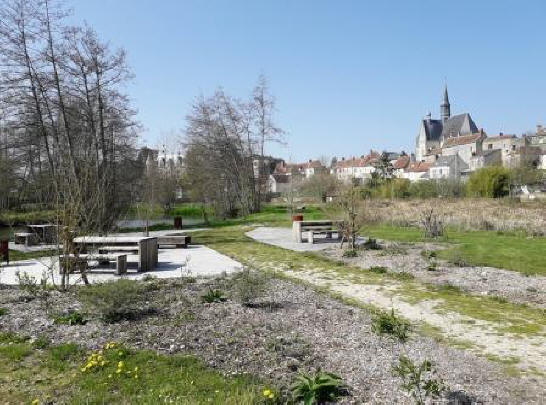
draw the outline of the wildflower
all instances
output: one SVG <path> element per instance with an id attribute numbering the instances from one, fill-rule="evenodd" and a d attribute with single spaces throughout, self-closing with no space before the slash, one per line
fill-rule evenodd
<path id="1" fill-rule="evenodd" d="M 271 390 L 267 389 L 266 388 L 263 392 L 263 396 L 266 397 L 270 397 L 268 396 L 272 393 Z"/>
<path id="2" fill-rule="evenodd" d="M 38 399 L 34 399 L 31 403 L 33 405 L 37 405 L 39 404 L 39 400 Z"/>
<path id="3" fill-rule="evenodd" d="M 272 393 L 267 397 L 270 399 L 274 399 L 274 394 Z"/>
<path id="4" fill-rule="evenodd" d="M 108 378 L 112 378 L 112 374 L 110 374 L 109 373 Z"/>
<path id="5" fill-rule="evenodd" d="M 117 367 L 119 368 L 123 368 L 124 364 L 124 363 L 123 361 L 119 361 Z"/>
<path id="6" fill-rule="evenodd" d="M 123 351 L 118 351 L 118 356 L 123 356 L 124 352 L 123 354 Z"/>

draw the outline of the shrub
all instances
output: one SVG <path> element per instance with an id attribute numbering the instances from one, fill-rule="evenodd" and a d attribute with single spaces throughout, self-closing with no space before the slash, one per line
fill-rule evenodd
<path id="1" fill-rule="evenodd" d="M 63 314 L 59 315 L 54 318 L 54 322 L 55 324 L 78 325 L 84 325 L 88 322 L 87 321 L 83 316 L 82 314 L 76 311 L 73 311 L 66 314 Z"/>
<path id="2" fill-rule="evenodd" d="M 369 272 L 370 271 L 374 273 L 380 274 L 384 274 L 387 272 L 387 268 L 382 266 L 373 266 L 369 268 Z"/>
<path id="3" fill-rule="evenodd" d="M 409 323 L 403 319 L 395 315 L 393 308 L 390 313 L 388 312 L 381 312 L 372 318 L 372 331 L 380 335 L 389 335 L 395 337 L 400 341 L 404 342 L 408 339 L 408 335 L 411 328 Z"/>
<path id="4" fill-rule="evenodd" d="M 267 278 L 261 273 L 246 268 L 232 278 L 232 287 L 234 291 L 234 295 L 240 300 L 242 304 L 248 306 L 254 304 L 259 299 L 263 297 L 266 291 L 267 283 Z"/>
<path id="5" fill-rule="evenodd" d="M 40 335 L 34 340 L 32 344 L 34 348 L 39 349 L 44 349 L 48 347 L 49 347 L 50 343 L 51 343 L 49 339 L 45 336 L 44 335 Z"/>
<path id="6" fill-rule="evenodd" d="M 362 245 L 364 249 L 373 250 L 380 250 L 381 248 L 381 246 L 377 243 L 376 239 L 372 238 L 368 238 L 368 240 Z"/>
<path id="7" fill-rule="evenodd" d="M 436 182 L 433 180 L 422 180 L 416 181 L 411 183 L 408 190 L 410 196 L 420 198 L 431 198 L 438 197 L 438 190 Z"/>
<path id="8" fill-rule="evenodd" d="M 292 394 L 295 401 L 301 401 L 304 405 L 321 404 L 329 402 L 334 402 L 341 396 L 346 394 L 346 387 L 339 376 L 330 373 L 319 371 L 313 375 L 307 375 L 301 374 L 296 377 L 291 387 Z"/>
<path id="9" fill-rule="evenodd" d="M 8 312 L 8 310 L 6 308 L 0 307 L 0 316 L 6 315 Z"/>
<path id="10" fill-rule="evenodd" d="M 424 229 L 424 238 L 436 238 L 440 237 L 444 235 L 444 226 L 439 217 L 434 211 L 435 210 L 431 209 L 424 212 L 421 217 L 421 223 Z"/>
<path id="11" fill-rule="evenodd" d="M 202 301 L 206 303 L 211 303 L 227 301 L 223 294 L 221 290 L 209 288 L 209 290 L 205 294 L 201 296 Z"/>
<path id="12" fill-rule="evenodd" d="M 426 399 L 430 397 L 435 398 L 439 397 L 445 389 L 443 382 L 439 379 L 434 378 L 435 373 L 432 367 L 432 362 L 426 359 L 420 364 L 416 365 L 405 355 L 400 356 L 398 365 L 394 366 L 392 370 L 393 376 L 398 377 L 402 379 L 402 388 L 412 395 L 417 404 L 421 405 L 425 404 Z"/>
<path id="13" fill-rule="evenodd" d="M 107 322 L 115 322 L 124 319 L 130 319 L 147 311 L 143 306 L 148 297 L 148 290 L 146 286 L 135 281 L 120 279 L 120 280 L 87 286 L 83 287 L 78 290 L 78 296 L 83 305 L 89 312 L 97 315 L 103 320 Z"/>
<path id="14" fill-rule="evenodd" d="M 480 197 L 497 198 L 505 196 L 509 194 L 510 172 L 508 169 L 498 166 L 493 166 L 480 169 L 472 173 L 467 183 L 467 195 L 474 197 Z"/>
<path id="15" fill-rule="evenodd" d="M 343 252 L 342 256 L 346 258 L 353 258 L 358 256 L 358 254 L 357 250 L 353 249 L 348 249 Z"/>

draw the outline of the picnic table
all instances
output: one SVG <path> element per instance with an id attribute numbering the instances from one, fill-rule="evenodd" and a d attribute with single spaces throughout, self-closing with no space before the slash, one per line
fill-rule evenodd
<path id="1" fill-rule="evenodd" d="M 156 237 L 130 236 L 84 236 L 74 238 L 73 242 L 80 252 L 84 253 L 90 250 L 94 250 L 100 253 L 117 252 L 135 252 L 138 256 L 138 271 L 141 272 L 155 269 L 158 262 L 158 241 Z"/>
<path id="2" fill-rule="evenodd" d="M 27 229 L 31 232 L 37 235 L 41 243 L 52 244 L 56 242 L 57 236 L 57 226 L 53 224 L 30 224 L 32 225 L 27 225 Z"/>

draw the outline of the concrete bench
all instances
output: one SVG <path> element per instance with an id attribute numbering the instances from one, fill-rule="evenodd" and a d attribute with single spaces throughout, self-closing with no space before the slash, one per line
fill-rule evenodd
<path id="1" fill-rule="evenodd" d="M 14 240 L 15 244 L 23 244 L 26 246 L 30 246 L 35 244 L 36 242 L 36 236 L 34 233 L 28 232 L 19 232 L 14 234 Z"/>
<path id="2" fill-rule="evenodd" d="M 183 235 L 170 234 L 170 235 L 157 236 L 158 241 L 158 245 L 174 245 L 178 248 L 187 248 L 187 246 L 191 241 L 191 237 L 189 236 Z"/>
<path id="3" fill-rule="evenodd" d="M 59 256 L 60 269 L 61 273 L 78 271 L 80 272 L 85 271 L 88 267 L 88 262 L 93 261 L 97 261 L 100 263 L 105 263 L 116 262 L 116 274 L 119 275 L 127 273 L 127 254 L 80 254 L 77 258 L 75 255 L 63 256 Z"/>
<path id="4" fill-rule="evenodd" d="M 328 239 L 331 239 L 333 233 L 337 233 L 338 239 L 340 238 L 339 223 L 338 221 L 324 220 L 318 220 L 314 221 L 293 221 L 293 232 L 296 242 L 302 243 L 302 235 L 305 233 L 308 243 L 314 243 L 314 235 L 319 234 L 325 234 Z"/>
<path id="5" fill-rule="evenodd" d="M 98 248 L 99 255 L 100 254 L 111 252 L 123 252 L 137 254 L 139 253 L 139 249 L 138 246 L 102 246 Z"/>

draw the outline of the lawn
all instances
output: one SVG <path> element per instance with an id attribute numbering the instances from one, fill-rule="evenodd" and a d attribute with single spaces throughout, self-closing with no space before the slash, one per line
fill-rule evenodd
<path id="1" fill-rule="evenodd" d="M 463 232 L 448 229 L 446 237 L 440 239 L 439 242 L 445 242 L 451 246 L 447 249 L 437 251 L 438 257 L 454 263 L 478 266 L 488 266 L 517 271 L 529 275 L 546 275 L 546 237 L 531 237 L 522 233 L 512 232 L 483 231 Z M 398 227 L 381 224 L 364 227 L 362 233 L 376 238 L 406 242 L 420 242 L 425 241 L 422 230 L 415 227 Z"/>
<path id="2" fill-rule="evenodd" d="M 40 339 L 33 343 L 23 338 L 4 333 L 0 337 L 0 396 L 5 403 L 30 403 L 36 400 L 40 403 L 102 404 L 107 403 L 127 404 L 131 403 L 146 404 L 166 403 L 189 404 L 250 404 L 261 403 L 261 391 L 264 387 L 250 377 L 225 377 L 216 371 L 206 368 L 196 357 L 181 355 L 161 355 L 145 350 L 130 350 L 122 346 L 114 345 L 91 353 L 71 343 L 49 347 L 47 340 Z"/>

